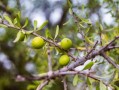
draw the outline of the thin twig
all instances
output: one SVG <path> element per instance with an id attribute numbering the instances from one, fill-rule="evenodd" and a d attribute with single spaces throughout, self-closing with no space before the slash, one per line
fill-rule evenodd
<path id="1" fill-rule="evenodd" d="M 36 90 L 42 90 L 44 86 L 48 84 L 48 82 L 50 81 L 46 80 L 38 86 Z"/>
<path id="2" fill-rule="evenodd" d="M 69 90 L 67 88 L 66 77 L 63 78 L 64 90 Z"/>
<path id="3" fill-rule="evenodd" d="M 86 56 L 87 58 L 89 54 L 94 50 L 95 50 L 95 48 L 98 43 L 98 42 L 97 40 L 93 47 L 88 53 Z"/>
<path id="4" fill-rule="evenodd" d="M 111 64 L 116 68 L 119 69 L 119 66 L 109 57 L 103 52 L 101 55 Z"/>

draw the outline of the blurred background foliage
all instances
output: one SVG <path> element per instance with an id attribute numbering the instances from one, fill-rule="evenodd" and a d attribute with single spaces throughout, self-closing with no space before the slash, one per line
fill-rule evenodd
<path id="1" fill-rule="evenodd" d="M 0 31 L 0 90 L 34 90 L 40 82 L 41 81 L 36 81 L 16 82 L 14 78 L 15 78 L 15 76 L 19 74 L 27 76 L 33 75 L 47 72 L 47 58 L 46 49 L 35 50 L 30 47 L 30 43 L 33 36 L 29 37 L 26 43 L 21 42 L 13 43 L 13 39 L 14 40 L 17 33 L 17 31 L 9 28 L 2 28 L 1 26 Z M 60 29 L 59 35 L 57 38 L 57 42 L 58 42 L 64 37 L 68 37 L 73 40 L 74 46 L 72 46 L 78 48 L 82 47 L 81 49 L 85 47 L 84 43 L 83 43 L 81 35 L 78 32 L 77 26 L 74 19 L 69 13 L 69 8 L 66 0 L 0 0 L 0 12 L 1 16 L 4 14 L 8 14 L 13 20 L 16 16 L 17 11 L 21 11 L 22 16 L 21 21 L 22 25 L 25 21 L 25 18 L 28 17 L 29 21 L 30 21 L 28 26 L 24 29 L 32 30 L 34 20 L 38 20 L 38 26 L 40 26 L 44 21 L 48 20 L 49 22 L 47 26 L 49 29 L 51 35 L 53 38 L 55 34 L 56 25 L 59 25 Z M 77 19 L 81 30 L 85 33 L 86 33 L 86 36 L 89 40 L 90 38 L 89 43 L 94 41 L 99 40 L 100 33 L 100 29 L 101 25 L 103 27 L 101 31 L 102 37 L 102 45 L 104 45 L 116 36 L 119 35 L 119 0 L 71 0 L 72 4 L 72 8 L 75 14 L 77 15 L 78 19 Z M 108 63 L 103 61 L 103 58 L 99 57 L 95 57 L 98 63 L 96 67 L 96 64 L 94 68 L 98 70 L 97 75 L 104 77 L 105 76 L 107 80 L 104 81 L 110 82 L 114 76 L 115 75 L 113 71 L 114 70 Z M 68 83 L 68 90 L 81 90 L 86 90 L 87 84 L 86 86 L 86 81 L 83 76 L 81 79 L 84 80 L 75 87 L 72 84 L 73 76 L 69 76 Z M 45 87 L 44 90 L 63 90 L 63 86 L 61 80 L 62 79 L 51 80 L 50 84 Z M 61 56 L 56 54 L 56 51 L 53 50 L 52 53 L 53 69 L 56 70 L 60 67 L 57 61 L 59 56 Z M 119 60 L 119 50 L 117 49 L 107 53 L 114 59 L 115 62 L 119 63 L 118 58 Z M 116 73 L 116 77 L 112 83 L 113 86 L 115 86 L 116 90 L 118 90 L 119 86 L 118 73 Z M 81 22 L 80 19 L 84 19 L 85 17 L 86 21 L 88 19 L 93 23 L 91 24 L 93 25 L 85 24 L 85 22 Z M 40 34 L 44 36 L 45 34 L 45 29 L 41 30 L 43 31 L 37 32 Z M 96 86 L 98 82 L 91 84 L 96 87 Z M 89 28 L 89 32 L 87 34 L 87 32 L 88 27 Z M 100 72 L 104 69 L 103 73 Z M 78 52 L 74 54 L 78 55 Z M 84 52 L 81 52 L 81 56 L 82 54 Z M 111 75 L 110 77 L 107 75 Z"/>

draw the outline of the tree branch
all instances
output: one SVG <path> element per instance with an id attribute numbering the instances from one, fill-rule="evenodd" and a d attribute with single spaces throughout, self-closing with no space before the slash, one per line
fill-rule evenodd
<path id="1" fill-rule="evenodd" d="M 42 90 L 44 86 L 48 84 L 48 82 L 50 81 L 46 80 L 38 86 L 36 90 Z"/>
<path id="2" fill-rule="evenodd" d="M 116 68 L 119 69 L 119 66 L 109 57 L 103 52 L 101 55 L 111 64 Z"/>

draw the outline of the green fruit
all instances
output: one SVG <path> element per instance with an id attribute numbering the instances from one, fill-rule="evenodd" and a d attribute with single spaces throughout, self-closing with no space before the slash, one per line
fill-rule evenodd
<path id="1" fill-rule="evenodd" d="M 62 55 L 59 60 L 59 64 L 63 66 L 67 65 L 70 61 L 70 57 L 67 55 Z"/>
<path id="2" fill-rule="evenodd" d="M 61 42 L 61 47 L 65 50 L 67 50 L 71 48 L 72 46 L 72 41 L 70 39 L 66 38 L 64 38 Z"/>
<path id="3" fill-rule="evenodd" d="M 32 48 L 37 49 L 39 49 L 43 47 L 45 43 L 43 39 L 40 37 L 36 37 L 32 40 L 31 44 Z"/>

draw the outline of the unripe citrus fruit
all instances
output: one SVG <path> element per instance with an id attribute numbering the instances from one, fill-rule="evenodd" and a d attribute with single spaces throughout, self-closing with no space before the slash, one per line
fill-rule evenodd
<path id="1" fill-rule="evenodd" d="M 32 48 L 37 49 L 39 49 L 43 47 L 45 43 L 43 39 L 40 37 L 36 37 L 32 40 L 31 44 Z"/>
<path id="2" fill-rule="evenodd" d="M 59 64 L 63 66 L 67 65 L 70 61 L 70 57 L 67 55 L 62 55 L 59 59 Z"/>
<path id="3" fill-rule="evenodd" d="M 66 50 L 70 49 L 72 46 L 72 41 L 70 39 L 66 38 L 64 38 L 61 42 L 61 47 Z"/>

